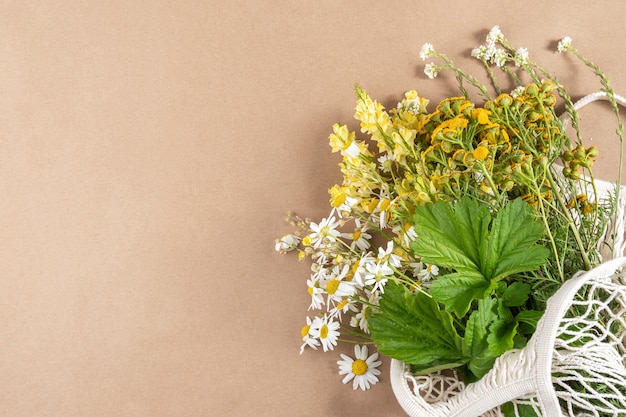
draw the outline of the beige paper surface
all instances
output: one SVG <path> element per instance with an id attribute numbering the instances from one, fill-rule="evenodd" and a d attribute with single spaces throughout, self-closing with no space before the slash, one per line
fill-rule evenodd
<path id="1" fill-rule="evenodd" d="M 382 103 L 391 106 L 412 88 L 434 102 L 452 93 L 452 79 L 429 81 L 424 75 L 418 53 L 423 42 L 430 42 L 469 69 L 474 67 L 468 52 L 483 41 L 487 30 L 498 23 L 512 43 L 529 48 L 532 57 L 557 73 L 577 98 L 600 87 L 595 78 L 571 57 L 554 53 L 556 42 L 565 35 L 609 73 L 616 90 L 626 93 L 624 3 L 576 1 L 475 2 L 363 1 L 102 1 L 4 1 L 0 7 L 0 398 L 0 416 L 42 416 L 403 416 L 391 392 L 386 359 L 380 383 L 364 394 L 342 384 L 335 362 L 352 347 L 343 345 L 332 353 L 308 351 L 300 356 L 300 330 L 307 314 L 307 264 L 274 253 L 274 239 L 292 230 L 284 220 L 288 210 L 319 219 L 328 212 L 328 190 L 339 178 L 337 155 L 331 154 L 327 138 L 335 121 L 351 125 L 356 81 Z M 599 168 L 610 178 L 617 160 L 610 112 L 600 104 L 585 110 L 582 123 L 604 153 Z"/>

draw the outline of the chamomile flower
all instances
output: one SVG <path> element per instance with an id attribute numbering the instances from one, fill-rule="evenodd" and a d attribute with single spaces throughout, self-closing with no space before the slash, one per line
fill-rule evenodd
<path id="1" fill-rule="evenodd" d="M 312 247 L 319 248 L 325 240 L 327 240 L 334 243 L 341 233 L 337 230 L 339 224 L 334 215 L 334 211 L 332 211 L 328 218 L 324 218 L 318 223 L 311 222 L 310 227 L 312 233 L 308 235 L 310 239 Z"/>
<path id="2" fill-rule="evenodd" d="M 418 273 L 418 277 L 424 282 L 425 281 L 429 281 L 433 278 L 439 275 L 439 267 L 435 265 L 431 264 L 426 264 L 426 267 L 422 269 L 423 270 Z"/>
<path id="3" fill-rule="evenodd" d="M 308 310 L 315 309 L 321 309 L 321 307 L 324 303 L 324 296 L 323 298 L 324 291 L 320 283 L 320 279 L 315 277 L 311 277 L 311 278 L 307 280 L 307 290 L 311 298 L 311 303 Z"/>
<path id="4" fill-rule="evenodd" d="M 366 277 L 369 265 L 375 264 L 376 260 L 372 253 L 367 253 L 362 256 L 358 261 L 354 269 L 354 276 L 353 280 L 359 287 L 363 287 L 365 284 Z"/>
<path id="5" fill-rule="evenodd" d="M 370 245 L 370 241 L 369 241 L 372 237 L 368 232 L 367 227 L 361 224 L 361 222 L 357 217 L 355 220 L 355 229 L 353 233 L 343 233 L 341 236 L 352 240 L 349 248 L 353 249 L 357 248 L 362 251 L 369 249 Z"/>
<path id="6" fill-rule="evenodd" d="M 350 267 L 347 263 L 340 271 L 338 266 L 335 266 L 330 274 L 325 281 L 325 290 L 328 296 L 327 306 L 330 308 L 330 304 L 341 302 L 346 297 L 353 296 L 356 290 L 354 284 L 350 282 L 344 281 L 344 280 Z"/>
<path id="7" fill-rule="evenodd" d="M 301 332 L 303 343 L 300 350 L 300 354 L 302 354 L 305 348 L 308 346 L 316 350 L 320 343 L 319 341 L 312 336 L 311 328 L 312 328 L 312 320 L 308 317 L 306 318 L 307 324 L 301 328 Z"/>
<path id="8" fill-rule="evenodd" d="M 342 382 L 345 384 L 353 380 L 353 389 L 355 390 L 359 388 L 364 391 L 368 389 L 379 381 L 377 376 L 382 373 L 378 368 L 383 362 L 378 360 L 378 352 L 368 356 L 368 348 L 364 344 L 363 346 L 355 345 L 354 351 L 356 355 L 354 359 L 344 354 L 340 355 L 343 360 L 337 361 L 339 368 L 339 374 L 345 376 Z"/>
<path id="9" fill-rule="evenodd" d="M 275 250 L 280 253 L 285 253 L 290 251 L 296 249 L 300 241 L 299 237 L 292 234 L 287 234 L 276 240 Z"/>
<path id="10" fill-rule="evenodd" d="M 381 262 L 371 263 L 366 266 L 365 285 L 372 286 L 372 291 L 379 291 L 384 294 L 384 288 L 390 276 L 394 276 L 394 272 L 386 260 Z"/>
<path id="11" fill-rule="evenodd" d="M 312 336 L 320 341 L 324 352 L 331 350 L 337 345 L 337 341 L 340 333 L 339 332 L 340 324 L 325 314 L 323 317 L 316 317 L 313 321 L 311 327 Z"/>
<path id="12" fill-rule="evenodd" d="M 340 322 L 342 319 L 342 315 L 351 312 L 355 313 L 359 311 L 356 305 L 357 301 L 351 297 L 349 298 L 345 298 L 342 300 L 334 307 L 328 312 L 331 318 L 337 317 Z"/>

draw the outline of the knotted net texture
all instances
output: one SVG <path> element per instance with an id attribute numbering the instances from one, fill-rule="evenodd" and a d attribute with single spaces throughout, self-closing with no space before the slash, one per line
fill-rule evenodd
<path id="1" fill-rule="evenodd" d="M 549 300 L 546 312 L 540 321 L 536 332 L 524 349 L 510 351 L 498 358 L 492 370 L 478 382 L 466 386 L 455 372 L 443 372 L 422 376 L 412 375 L 408 366 L 398 361 L 392 361 L 392 387 L 401 405 L 411 417 L 470 417 L 474 416 L 495 417 L 504 416 L 503 407 L 508 407 L 508 416 L 525 417 L 531 408 L 537 416 L 548 417 L 566 416 L 570 417 L 605 416 L 617 417 L 626 415 L 626 270 L 626 258 L 617 258 L 590 271 L 579 274 L 571 279 Z"/>

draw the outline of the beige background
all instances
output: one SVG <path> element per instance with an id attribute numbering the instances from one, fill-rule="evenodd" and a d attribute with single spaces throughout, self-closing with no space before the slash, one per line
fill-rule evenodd
<path id="1" fill-rule="evenodd" d="M 507 2 L 479 1 L 228 1 L 42 1 L 0 1 L 0 416 L 403 416 L 390 390 L 386 361 L 380 384 L 364 394 L 341 384 L 335 363 L 345 346 L 330 354 L 310 351 L 300 357 L 300 330 L 307 312 L 307 265 L 273 252 L 274 239 L 291 230 L 283 219 L 289 209 L 317 219 L 327 213 L 327 189 L 339 180 L 337 155 L 330 154 L 327 139 L 334 121 L 353 125 L 353 83 L 360 82 L 371 95 L 390 106 L 412 87 L 435 102 L 452 92 L 445 80 L 430 81 L 423 77 L 419 49 L 428 40 L 470 69 L 469 50 L 481 43 L 488 28 L 498 23 L 514 45 L 529 47 L 533 57 L 556 71 L 577 97 L 598 88 L 597 82 L 573 58 L 553 53 L 557 39 L 570 34 L 578 47 L 609 72 L 618 91 L 626 92 L 625 3 L 617 1 Z M 613 130 L 598 119 L 607 115 L 600 106 L 589 110 L 585 119 L 598 143 Z M 602 167 L 610 175 L 614 142 L 608 141 Z"/>

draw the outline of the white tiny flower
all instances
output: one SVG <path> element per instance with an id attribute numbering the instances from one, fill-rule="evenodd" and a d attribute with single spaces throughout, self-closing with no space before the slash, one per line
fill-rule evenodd
<path id="1" fill-rule="evenodd" d="M 435 53 L 434 46 L 430 43 L 425 43 L 422 47 L 419 55 L 422 60 L 426 60 L 428 57 L 432 57 Z"/>
<path id="2" fill-rule="evenodd" d="M 558 52 L 562 52 L 565 51 L 571 47 L 572 39 L 571 37 L 567 36 L 566 36 L 558 42 L 557 49 Z"/>
<path id="3" fill-rule="evenodd" d="M 519 48 L 516 52 L 514 58 L 513 57 L 516 66 L 518 67 L 527 65 L 528 63 L 528 49 L 526 48 Z"/>
<path id="4" fill-rule="evenodd" d="M 501 42 L 504 38 L 504 36 L 499 26 L 497 25 L 493 27 L 492 28 L 486 38 L 487 42 L 490 43 L 494 43 Z"/>
<path id="5" fill-rule="evenodd" d="M 524 86 L 519 86 L 512 90 L 510 94 L 513 98 L 514 98 L 519 96 L 523 94 L 525 90 Z"/>
<path id="6" fill-rule="evenodd" d="M 505 50 L 501 49 L 497 49 L 493 55 L 492 58 L 492 63 L 496 65 L 499 68 L 505 67 L 508 56 L 508 55 Z"/>
<path id="7" fill-rule="evenodd" d="M 354 359 L 344 354 L 340 355 L 343 360 L 337 361 L 340 375 L 346 375 L 342 382 L 345 384 L 353 380 L 353 389 L 355 390 L 359 388 L 364 391 L 368 389 L 379 381 L 377 376 L 382 373 L 377 367 L 381 365 L 383 361 L 378 361 L 378 352 L 368 356 L 368 348 L 364 344 L 363 346 L 355 345 L 354 349 L 355 355 Z"/>
<path id="8" fill-rule="evenodd" d="M 437 77 L 438 73 L 438 68 L 434 63 L 430 63 L 425 65 L 424 72 L 428 77 L 428 78 L 433 79 Z"/>
<path id="9" fill-rule="evenodd" d="M 480 60 L 487 60 L 490 58 L 489 57 L 487 53 L 487 49 L 488 48 L 483 45 L 478 46 L 480 47 L 474 48 L 471 52 L 471 56 Z"/>

